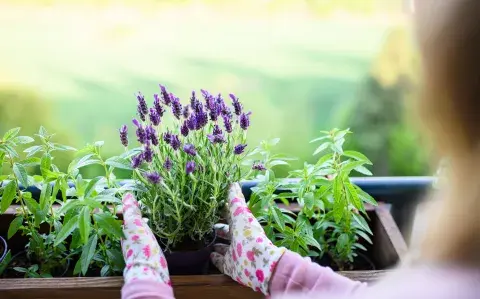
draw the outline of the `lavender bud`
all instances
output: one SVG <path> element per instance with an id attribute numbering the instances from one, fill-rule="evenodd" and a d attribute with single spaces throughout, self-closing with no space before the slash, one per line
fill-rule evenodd
<path id="1" fill-rule="evenodd" d="M 132 158 L 132 162 L 131 164 L 132 168 L 138 168 L 141 164 L 143 161 L 143 155 L 144 154 L 140 153 Z"/>
<path id="2" fill-rule="evenodd" d="M 171 170 L 172 166 L 172 161 L 167 157 L 163 165 L 166 170 L 169 171 Z"/>
<path id="3" fill-rule="evenodd" d="M 232 114 L 231 110 L 228 106 L 224 105 L 222 108 L 222 109 L 221 113 L 223 117 L 227 117 L 231 119 L 233 115 Z"/>
<path id="4" fill-rule="evenodd" d="M 198 101 L 197 97 L 196 99 L 196 95 L 195 91 L 192 91 L 192 94 L 190 98 L 190 107 L 191 105 L 192 109 L 195 109 L 196 105 Z"/>
<path id="5" fill-rule="evenodd" d="M 145 121 L 145 117 L 148 113 L 148 111 L 147 104 L 143 95 L 139 92 L 137 95 L 138 104 L 137 108 L 137 112 L 139 116 L 142 121 Z"/>
<path id="6" fill-rule="evenodd" d="M 171 94 L 170 93 L 172 101 L 171 102 L 171 106 L 173 115 L 179 120 L 182 113 L 182 106 L 180 102 L 179 98 L 176 97 Z"/>
<path id="7" fill-rule="evenodd" d="M 160 99 L 158 94 L 154 94 L 154 107 L 157 113 L 160 117 L 162 117 L 165 111 L 161 104 Z"/>
<path id="8" fill-rule="evenodd" d="M 239 155 L 242 154 L 247 146 L 247 144 L 239 144 L 234 147 L 234 153 L 235 155 Z"/>
<path id="9" fill-rule="evenodd" d="M 144 160 L 149 163 L 152 162 L 153 158 L 153 152 L 150 146 L 147 144 L 144 149 L 143 156 Z"/>
<path id="10" fill-rule="evenodd" d="M 172 134 L 170 132 L 166 132 L 163 134 L 163 138 L 164 142 L 167 142 L 165 143 L 170 144 L 171 140 L 171 138 Z"/>
<path id="11" fill-rule="evenodd" d="M 182 112 L 184 119 L 188 119 L 190 115 L 190 107 L 189 105 L 185 105 L 183 108 L 183 112 Z"/>
<path id="12" fill-rule="evenodd" d="M 161 93 L 162 99 L 165 105 L 170 106 L 171 100 L 170 94 L 168 93 L 164 85 L 159 84 L 161 91 Z"/>
<path id="13" fill-rule="evenodd" d="M 144 128 L 141 125 L 137 127 L 136 134 L 138 142 L 142 143 L 140 144 L 145 144 L 147 141 L 147 135 Z"/>
<path id="14" fill-rule="evenodd" d="M 247 130 L 247 129 L 249 126 L 250 125 L 249 116 L 250 113 L 247 114 L 243 113 L 240 116 L 240 126 L 243 130 Z"/>
<path id="15" fill-rule="evenodd" d="M 193 161 L 188 161 L 186 164 L 186 174 L 190 174 L 194 172 L 195 170 L 195 162 Z"/>
<path id="16" fill-rule="evenodd" d="M 206 136 L 208 137 L 209 141 L 215 144 L 216 143 L 223 143 L 225 142 L 225 138 L 224 138 L 223 134 L 216 134 L 218 135 L 212 134 L 210 134 Z"/>
<path id="17" fill-rule="evenodd" d="M 128 147 L 128 129 L 126 125 L 124 125 L 120 128 L 119 132 L 120 134 L 120 138 L 121 142 L 124 147 Z"/>
<path id="18" fill-rule="evenodd" d="M 222 133 L 222 131 L 218 125 L 215 125 L 213 131 L 213 135 L 221 135 Z"/>
<path id="19" fill-rule="evenodd" d="M 235 114 L 239 116 L 242 112 L 242 104 L 240 103 L 238 98 L 233 94 L 229 94 L 229 95 L 232 100 L 235 113 Z"/>
<path id="20" fill-rule="evenodd" d="M 171 138 L 170 143 L 171 147 L 175 150 L 178 150 L 180 148 L 181 144 L 180 140 L 179 139 L 178 135 L 171 135 Z"/>
<path id="21" fill-rule="evenodd" d="M 194 156 L 198 153 L 197 152 L 193 144 L 185 144 L 183 148 L 184 152 L 188 154 L 189 155 Z"/>
<path id="22" fill-rule="evenodd" d="M 232 127 L 232 123 L 230 118 L 224 115 L 223 118 L 225 130 L 229 133 L 231 133 L 233 129 Z"/>
<path id="23" fill-rule="evenodd" d="M 144 175 L 148 180 L 151 183 L 155 185 L 159 184 L 161 180 L 161 176 L 156 172 L 149 172 Z"/>
<path id="24" fill-rule="evenodd" d="M 194 129 L 198 130 L 202 129 L 208 122 L 208 116 L 206 112 L 202 111 L 200 111 L 200 112 L 196 114 L 196 128 Z"/>
<path id="25" fill-rule="evenodd" d="M 266 170 L 265 166 L 261 163 L 260 162 L 256 162 L 252 165 L 252 169 L 255 170 L 262 171 Z"/>
<path id="26" fill-rule="evenodd" d="M 215 122 L 216 122 L 221 111 L 221 109 L 215 102 L 213 106 L 210 110 L 210 119 Z"/>
<path id="27" fill-rule="evenodd" d="M 189 130 L 188 126 L 187 121 L 184 121 L 180 129 L 181 133 L 184 137 L 188 136 L 189 132 Z"/>
<path id="28" fill-rule="evenodd" d="M 149 110 L 150 112 L 149 114 L 149 118 L 151 122 L 154 126 L 158 126 L 160 123 L 160 117 L 156 110 L 154 108 L 150 108 Z"/>
<path id="29" fill-rule="evenodd" d="M 159 144 L 159 140 L 158 139 L 156 130 L 151 126 L 147 126 L 145 130 L 147 137 L 152 143 L 155 147 L 156 146 Z"/>
<path id="30" fill-rule="evenodd" d="M 197 123 L 196 118 L 194 114 L 192 114 L 186 122 L 187 124 L 187 128 L 190 130 L 195 130 L 197 126 Z"/>

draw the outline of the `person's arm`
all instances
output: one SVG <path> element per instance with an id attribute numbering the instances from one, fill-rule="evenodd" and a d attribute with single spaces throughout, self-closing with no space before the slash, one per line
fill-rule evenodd
<path id="1" fill-rule="evenodd" d="M 122 289 L 122 299 L 173 299 L 174 295 L 172 289 L 166 260 L 163 253 L 150 228 L 142 218 L 137 202 L 132 194 L 126 194 L 123 199 L 123 211 L 124 223 L 123 230 L 125 238 L 122 242 L 122 250 L 126 265 L 123 276 L 124 276 L 125 283 Z"/>
<path id="2" fill-rule="evenodd" d="M 340 295 L 352 295 L 366 288 L 366 284 L 351 280 L 341 275 L 336 273 L 329 268 L 321 266 L 313 262 L 308 258 L 304 258 L 293 252 L 287 251 L 280 259 L 273 274 L 270 284 L 270 294 L 273 295 L 293 292 L 312 293 L 321 294 L 322 292 L 327 293 L 334 293 Z"/>

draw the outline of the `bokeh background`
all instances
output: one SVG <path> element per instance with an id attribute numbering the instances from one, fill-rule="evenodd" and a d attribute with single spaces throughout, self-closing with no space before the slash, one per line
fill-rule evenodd
<path id="1" fill-rule="evenodd" d="M 252 126 L 249 132 L 249 145 L 253 147 L 262 139 L 281 137 L 277 151 L 300 159 L 292 166 L 299 166 L 305 161 L 313 161 L 314 146 L 308 142 L 323 130 L 350 127 L 353 133 L 347 146 L 362 151 L 374 161 L 373 175 L 425 175 L 430 173 L 427 163 L 428 152 L 420 141 L 408 107 L 418 94 L 418 58 L 412 38 L 411 17 L 408 13 L 405 0 L 125 0 L 0 0 L 0 134 L 12 127 L 21 126 L 24 134 L 31 134 L 44 124 L 50 132 L 57 132 L 57 140 L 76 147 L 99 140 L 105 140 L 105 156 L 119 153 L 122 149 L 118 139 L 118 128 L 131 120 L 135 113 L 135 92 L 142 91 L 150 100 L 161 82 L 186 102 L 192 89 L 203 89 L 224 94 L 235 93 L 252 113 Z"/>

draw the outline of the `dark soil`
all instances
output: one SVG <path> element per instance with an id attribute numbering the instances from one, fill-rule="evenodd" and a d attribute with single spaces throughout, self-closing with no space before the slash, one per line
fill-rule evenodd
<path id="1" fill-rule="evenodd" d="M 7 268 L 4 272 L 2 276 L 4 278 L 23 278 L 25 275 L 25 273 L 19 272 L 14 270 L 13 268 L 18 267 L 26 268 L 27 270 L 31 266 L 37 263 L 30 261 L 27 257 L 26 252 L 20 252 L 13 256 Z M 72 277 L 73 268 L 72 270 L 69 262 L 67 264 L 61 267 L 56 268 L 52 275 L 54 277 L 62 277 L 66 276 L 68 277 Z"/>

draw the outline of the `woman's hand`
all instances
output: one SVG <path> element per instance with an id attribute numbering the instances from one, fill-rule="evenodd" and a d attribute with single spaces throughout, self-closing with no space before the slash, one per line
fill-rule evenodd
<path id="1" fill-rule="evenodd" d="M 128 193 L 123 198 L 123 211 L 124 223 L 123 230 L 126 238 L 122 242 L 122 250 L 126 265 L 124 272 L 125 283 L 135 280 L 148 280 L 167 284 L 171 285 L 167 264 L 163 253 L 151 230 L 144 219 L 141 216 L 137 201 L 132 194 Z"/>
<path id="2" fill-rule="evenodd" d="M 228 197 L 228 211 L 227 220 L 230 225 L 218 224 L 215 227 L 218 237 L 232 240 L 230 245 L 219 244 L 215 245 L 215 252 L 212 253 L 211 258 L 216 267 L 223 273 L 229 276 L 241 284 L 249 287 L 266 295 L 269 293 L 269 283 L 278 261 L 286 250 L 285 248 L 278 248 L 267 238 L 262 227 L 251 213 L 247 206 L 239 184 L 231 185 Z"/>

